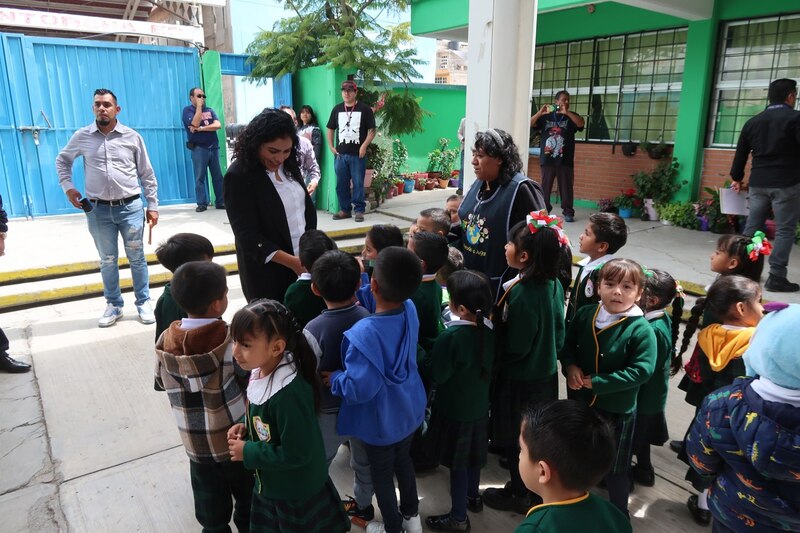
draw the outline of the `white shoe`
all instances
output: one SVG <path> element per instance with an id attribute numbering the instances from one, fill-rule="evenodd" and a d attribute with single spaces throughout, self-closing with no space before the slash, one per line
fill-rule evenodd
<path id="1" fill-rule="evenodd" d="M 117 320 L 123 316 L 123 308 L 115 306 L 109 303 L 106 308 L 98 323 L 99 327 L 108 327 L 114 325 Z"/>
<path id="2" fill-rule="evenodd" d="M 156 322 L 155 316 L 149 299 L 143 303 L 136 306 L 140 321 L 144 324 L 152 324 Z"/>
<path id="3" fill-rule="evenodd" d="M 403 530 L 407 533 L 423 533 L 420 516 L 418 514 L 408 518 L 404 518 L 402 524 Z"/>
<path id="4" fill-rule="evenodd" d="M 385 533 L 385 524 L 381 521 L 373 521 L 368 523 L 366 529 L 366 533 Z"/>

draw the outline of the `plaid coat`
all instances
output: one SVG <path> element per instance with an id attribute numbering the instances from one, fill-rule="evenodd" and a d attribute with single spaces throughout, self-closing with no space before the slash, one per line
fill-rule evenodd
<path id="1" fill-rule="evenodd" d="M 245 413 L 245 396 L 248 374 L 235 365 L 232 355 L 232 343 L 224 321 L 220 320 L 191 330 L 182 329 L 180 320 L 173 322 L 156 343 L 156 363 L 155 374 L 156 382 L 166 390 L 186 452 L 192 461 L 202 463 L 224 462 L 230 459 L 227 442 L 227 430 L 234 424 L 242 420 Z"/>

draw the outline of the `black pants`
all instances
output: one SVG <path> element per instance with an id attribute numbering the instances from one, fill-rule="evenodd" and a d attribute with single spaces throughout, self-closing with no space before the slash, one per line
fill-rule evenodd
<path id="1" fill-rule="evenodd" d="M 548 213 L 552 211 L 551 196 L 554 180 L 558 179 L 558 186 L 561 202 L 562 214 L 566 216 L 574 216 L 575 213 L 573 205 L 574 173 L 574 168 L 562 165 L 547 165 L 541 167 L 541 174 L 543 193 Z"/>
<path id="2" fill-rule="evenodd" d="M 418 498 L 414 467 L 409 453 L 413 434 L 392 445 L 382 446 L 371 445 L 364 443 L 370 465 L 370 469 L 374 491 L 387 533 L 399 533 L 402 529 L 403 516 L 409 517 L 418 514 Z M 398 510 L 394 481 L 396 475 L 400 496 L 400 506 Z"/>
<path id="3" fill-rule="evenodd" d="M 245 469 L 243 463 L 230 461 L 209 464 L 190 461 L 191 482 L 195 507 L 195 515 L 204 533 L 231 533 L 229 524 L 233 512 L 233 520 L 240 533 L 248 533 L 250 528 L 250 512 L 254 481 L 253 473 Z"/>

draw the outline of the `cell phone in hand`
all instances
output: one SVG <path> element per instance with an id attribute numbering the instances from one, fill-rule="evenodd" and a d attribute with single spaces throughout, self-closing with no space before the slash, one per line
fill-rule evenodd
<path id="1" fill-rule="evenodd" d="M 93 206 L 89 200 L 88 198 L 82 198 L 80 201 L 81 206 L 83 210 L 87 213 L 91 212 L 93 210 Z"/>

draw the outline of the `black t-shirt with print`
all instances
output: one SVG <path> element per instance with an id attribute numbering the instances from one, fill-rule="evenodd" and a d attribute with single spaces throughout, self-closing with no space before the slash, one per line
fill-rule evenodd
<path id="1" fill-rule="evenodd" d="M 376 128 L 374 115 L 370 107 L 362 102 L 358 102 L 351 108 L 342 102 L 333 108 L 326 128 L 337 131 L 337 143 L 336 148 L 339 153 L 350 155 L 358 155 L 360 147 L 364 142 L 369 130 Z"/>
<path id="2" fill-rule="evenodd" d="M 541 133 L 540 149 L 541 147 L 540 166 L 561 165 L 574 167 L 575 133 L 584 129 L 579 127 L 566 115 L 553 112 L 539 118 L 535 126 Z"/>

